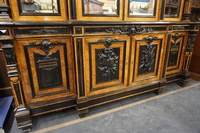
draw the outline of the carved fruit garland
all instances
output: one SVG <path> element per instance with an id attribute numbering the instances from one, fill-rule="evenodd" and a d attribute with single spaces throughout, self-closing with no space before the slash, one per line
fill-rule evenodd
<path id="1" fill-rule="evenodd" d="M 147 42 L 147 46 L 145 50 L 142 51 L 143 54 L 142 55 L 141 60 L 140 58 L 141 61 L 139 69 L 143 68 L 145 72 L 146 73 L 147 73 L 152 69 L 151 66 L 154 62 L 155 58 L 155 47 L 152 47 L 151 42 L 152 44 L 153 40 L 157 39 L 157 37 L 148 36 L 150 37 L 144 38 L 142 39 L 145 40 Z"/>
<path id="2" fill-rule="evenodd" d="M 103 77 L 107 77 L 109 82 L 111 78 L 112 73 L 113 74 L 115 74 L 115 72 L 117 69 L 118 59 L 119 61 L 119 56 L 116 56 L 116 55 L 113 50 L 114 49 L 109 47 L 113 44 L 111 43 L 117 39 L 113 40 L 111 38 L 107 38 L 107 39 L 103 41 L 103 40 L 98 41 L 101 42 L 105 42 L 105 44 L 106 48 L 102 50 L 99 50 L 97 64 L 98 62 L 98 66 L 97 66 L 100 71 L 102 71 L 103 74 L 102 75 Z"/>

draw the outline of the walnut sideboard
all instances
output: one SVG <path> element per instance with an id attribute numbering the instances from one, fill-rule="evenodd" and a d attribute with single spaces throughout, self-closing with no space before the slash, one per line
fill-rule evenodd
<path id="1" fill-rule="evenodd" d="M 199 26 L 199 22 L 190 21 L 191 9 L 191 0 L 150 0 L 142 1 L 138 4 L 135 0 L 66 0 L 53 0 L 50 7 L 46 6 L 49 0 L 42 1 L 38 0 L 30 3 L 19 0 L 0 0 L 0 41 L 4 53 L 7 70 L 15 102 L 15 116 L 19 128 L 25 132 L 30 130 L 32 126 L 32 117 L 72 107 L 76 107 L 79 116 L 82 117 L 86 115 L 91 107 L 92 107 L 149 92 L 161 93 L 167 83 L 177 81 L 182 87 L 187 83 L 190 75 L 188 70 L 193 50 L 193 45 Z M 40 10 L 32 8 L 36 6 L 40 6 Z"/>

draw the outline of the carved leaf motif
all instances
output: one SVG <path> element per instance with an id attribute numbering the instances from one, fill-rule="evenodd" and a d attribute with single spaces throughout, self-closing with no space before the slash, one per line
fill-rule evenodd
<path id="1" fill-rule="evenodd" d="M 148 33 L 149 32 L 153 32 L 153 29 L 152 28 L 142 27 L 139 25 L 131 25 L 127 27 L 117 28 L 112 28 L 106 29 L 106 32 L 113 32 L 115 35 L 117 33 L 130 35 L 131 36 L 138 34 Z"/>
<path id="2" fill-rule="evenodd" d="M 116 69 L 117 71 L 118 56 L 114 55 L 116 54 L 114 53 L 112 48 L 106 48 L 102 51 L 103 50 L 99 50 L 99 52 L 98 57 L 99 57 L 97 61 L 98 63 L 98 67 L 100 71 L 102 71 L 103 74 L 102 75 L 103 77 L 107 77 L 108 79 L 109 80 L 110 80 L 110 76 L 113 74 L 115 74 Z"/>
<path id="3" fill-rule="evenodd" d="M 154 40 L 158 38 L 156 37 L 148 36 L 150 37 L 144 38 L 142 39 L 145 40 L 147 42 L 147 46 L 145 50 L 142 51 L 142 55 L 140 61 L 141 59 L 141 62 L 139 68 L 139 69 L 143 68 L 145 72 L 146 73 L 147 73 L 152 69 L 151 66 L 154 62 L 155 58 L 155 48 L 157 47 L 153 47 L 151 44 L 153 41 Z"/>
<path id="4" fill-rule="evenodd" d="M 114 75 L 116 70 L 117 72 L 117 64 L 119 59 L 118 59 L 119 57 L 114 53 L 113 48 L 111 48 L 109 47 L 113 44 L 111 43 L 117 41 L 117 39 L 106 38 L 105 40 L 99 40 L 99 42 L 105 42 L 105 44 L 103 44 L 107 47 L 106 48 L 102 50 L 99 50 L 97 64 L 98 69 L 102 72 L 102 76 L 108 78 L 108 81 L 110 81 L 110 78 L 113 73 Z"/>
<path id="5" fill-rule="evenodd" d="M 48 34 L 57 33 L 59 31 L 55 30 L 45 29 L 40 29 L 38 30 L 31 30 L 30 33 L 35 34 Z"/>

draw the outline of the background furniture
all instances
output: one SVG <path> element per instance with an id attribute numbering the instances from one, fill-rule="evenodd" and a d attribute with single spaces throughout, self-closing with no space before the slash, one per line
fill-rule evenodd
<path id="1" fill-rule="evenodd" d="M 194 49 L 192 57 L 190 66 L 189 71 L 191 72 L 191 76 L 190 76 L 191 78 L 196 80 L 200 80 L 200 52 L 199 54 L 200 46 L 199 44 L 200 40 L 200 31 L 198 31 L 196 39 L 194 43 Z M 193 0 L 192 3 L 192 11 L 191 20 L 194 21 L 200 21 L 200 1 L 196 0 Z"/>

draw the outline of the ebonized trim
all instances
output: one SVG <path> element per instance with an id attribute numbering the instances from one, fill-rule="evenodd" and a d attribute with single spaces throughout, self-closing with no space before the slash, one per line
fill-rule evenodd
<path id="1" fill-rule="evenodd" d="M 17 98 L 17 99 L 20 105 L 21 103 L 22 105 L 22 100 L 20 95 L 19 84 L 18 83 L 14 83 L 13 85 Z"/>
<path id="2" fill-rule="evenodd" d="M 103 25 L 167 25 L 165 26 L 172 25 L 200 25 L 200 22 L 174 22 L 158 21 L 154 22 L 150 21 L 141 22 L 133 21 L 105 21 L 107 22 L 101 21 L 98 22 L 94 21 L 77 21 L 69 22 L 71 21 L 55 22 L 46 22 L 42 21 L 34 22 L 26 22 L 15 21 L 11 22 L 0 22 L 0 25 L 3 26 L 10 26 L 14 27 L 21 26 L 70 26 L 83 26 L 98 25 L 96 26 Z"/>
<path id="3" fill-rule="evenodd" d="M 79 77 L 78 75 L 79 81 L 79 86 L 80 96 L 85 96 L 84 80 L 84 76 L 83 63 L 83 58 L 82 43 L 82 38 L 77 38 L 76 40 L 77 50 L 78 64 L 78 73 Z"/>
<path id="4" fill-rule="evenodd" d="M 133 94 L 142 93 L 140 92 L 145 93 L 147 93 L 144 91 L 154 91 L 155 89 L 160 87 L 159 84 L 153 84 L 155 85 L 148 86 L 143 88 L 131 90 L 132 91 L 124 91 L 121 93 L 116 93 L 113 95 L 109 95 L 105 96 L 104 94 L 104 97 L 98 98 L 98 96 L 95 96 L 95 99 L 93 99 L 89 97 L 88 98 L 89 100 L 85 102 L 77 103 L 77 106 L 78 110 L 81 110 L 81 108 L 85 108 L 87 107 L 101 104 L 105 102 L 110 102 L 112 100 L 125 97 L 130 96 Z"/>
<path id="5" fill-rule="evenodd" d="M 169 82 L 176 80 L 179 80 L 180 79 L 179 75 L 177 75 L 170 77 L 166 78 L 168 83 Z"/>
<path id="6" fill-rule="evenodd" d="M 58 109 L 70 107 L 74 105 L 74 107 L 76 103 L 75 100 L 69 100 L 71 101 L 66 101 L 58 103 L 52 104 L 53 105 L 44 106 L 37 108 L 35 108 L 31 109 L 32 116 L 33 115 L 34 115 L 47 112 L 50 111 L 54 111 L 52 110 Z"/>
<path id="7" fill-rule="evenodd" d="M 165 74 L 167 70 L 166 70 L 168 62 L 168 56 L 166 55 L 169 55 L 170 49 L 171 40 L 170 42 L 171 38 L 171 34 L 168 34 L 167 41 L 166 51 L 165 56 L 164 66 L 162 76 L 163 79 L 165 76 Z"/>
<path id="8" fill-rule="evenodd" d="M 70 0 L 71 10 L 71 17 L 72 19 L 76 19 L 76 0 Z"/>
<path id="9" fill-rule="evenodd" d="M 164 16 L 165 3 L 165 0 L 162 0 L 161 7 L 161 9 L 164 9 L 162 10 L 161 11 L 160 16 L 160 20 L 163 20 Z"/>
<path id="10" fill-rule="evenodd" d="M 25 115 L 18 117 L 16 117 L 17 124 L 18 123 L 22 123 L 28 121 L 32 120 L 31 119 L 30 115 L 28 114 L 29 115 Z"/>

